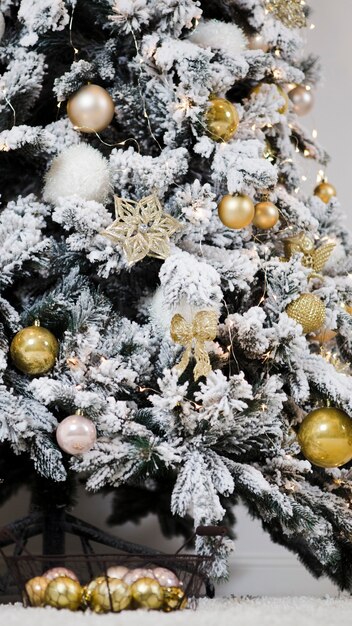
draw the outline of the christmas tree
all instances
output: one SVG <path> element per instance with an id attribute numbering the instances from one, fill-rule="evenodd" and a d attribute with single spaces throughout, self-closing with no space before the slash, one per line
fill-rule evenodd
<path id="1" fill-rule="evenodd" d="M 352 382 L 349 367 L 352 351 L 351 237 L 343 226 L 335 188 L 325 178 L 327 155 L 301 123 L 301 116 L 311 108 L 319 72 L 318 60 L 302 53 L 302 42 L 310 23 L 309 8 L 299 0 L 1 0 L 0 163 L 1 172 L 0 425 L 1 503 L 22 484 L 30 484 L 36 504 L 69 505 L 78 481 L 84 479 L 88 491 L 114 491 L 113 521 L 119 523 L 155 512 L 166 535 L 188 534 L 198 524 L 234 524 L 233 506 L 240 497 L 274 540 L 296 553 L 315 576 L 328 575 L 343 589 L 351 589 L 352 571 L 350 462 L 352 458 Z M 321 181 L 307 198 L 300 187 L 305 160 L 315 160 Z M 226 560 L 233 541 L 224 541 L 212 574 L 219 579 L 226 574 Z M 195 549 L 207 555 L 213 541 L 200 537 Z"/>

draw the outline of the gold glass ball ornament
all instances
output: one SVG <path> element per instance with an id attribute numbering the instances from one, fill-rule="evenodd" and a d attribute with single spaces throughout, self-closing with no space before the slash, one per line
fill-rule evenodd
<path id="1" fill-rule="evenodd" d="M 244 228 L 250 224 L 254 217 L 255 211 L 253 202 L 250 197 L 244 194 L 235 194 L 237 195 L 225 194 L 218 205 L 218 214 L 221 221 L 227 228 L 238 229 Z"/>
<path id="2" fill-rule="evenodd" d="M 43 607 L 45 603 L 45 595 L 46 589 L 49 583 L 49 580 L 43 576 L 38 576 L 31 579 L 26 582 L 25 587 L 24 604 L 27 604 L 27 598 L 31 607 Z"/>
<path id="3" fill-rule="evenodd" d="M 282 114 L 282 115 L 287 113 L 289 106 L 290 101 L 287 93 L 284 88 L 280 85 L 275 84 L 275 86 L 279 95 L 283 98 L 284 102 L 278 109 L 278 113 Z M 272 83 L 259 83 L 259 84 L 252 88 L 251 90 L 251 94 L 257 94 L 267 85 Z"/>
<path id="4" fill-rule="evenodd" d="M 209 136 L 214 140 L 227 142 L 233 137 L 237 130 L 239 123 L 239 116 L 236 107 L 229 101 L 224 98 L 215 97 L 210 99 L 209 105 L 205 115 L 205 121 Z"/>
<path id="5" fill-rule="evenodd" d="M 104 576 L 100 576 L 92 580 L 87 584 L 82 587 L 82 605 L 86 607 L 90 605 L 92 593 L 95 588 L 101 583 L 106 581 L 106 577 Z"/>
<path id="6" fill-rule="evenodd" d="M 318 296 L 310 293 L 302 294 L 295 300 L 286 307 L 286 311 L 287 315 L 302 325 L 303 333 L 306 334 L 319 330 L 324 325 L 326 318 L 326 309 L 324 304 Z"/>
<path id="7" fill-rule="evenodd" d="M 324 203 L 328 204 L 332 198 L 336 196 L 337 195 L 336 188 L 330 183 L 326 181 L 323 181 L 315 187 L 314 191 L 314 195 L 320 198 Z"/>
<path id="8" fill-rule="evenodd" d="M 264 230 L 269 229 L 276 225 L 279 219 L 279 213 L 278 209 L 275 204 L 269 201 L 261 201 L 255 205 L 255 214 L 253 219 L 253 223 L 256 227 Z"/>
<path id="9" fill-rule="evenodd" d="M 258 32 L 255 32 L 248 35 L 247 34 L 248 44 L 248 48 L 251 50 L 261 50 L 266 53 L 269 49 L 269 45 L 262 34 Z"/>
<path id="10" fill-rule="evenodd" d="M 291 89 L 288 93 L 289 98 L 293 104 L 293 107 L 296 114 L 300 116 L 304 116 L 310 112 L 314 105 L 314 95 L 312 91 L 309 87 L 302 85 L 298 85 Z"/>
<path id="11" fill-rule="evenodd" d="M 18 369 L 26 374 L 34 376 L 47 373 L 54 366 L 57 356 L 59 347 L 58 342 L 54 335 L 48 330 L 40 326 L 37 320 L 34 325 L 25 328 L 19 331 L 12 340 L 10 348 L 10 354 L 13 362 Z"/>
<path id="12" fill-rule="evenodd" d="M 138 607 L 149 609 L 159 609 L 163 606 L 164 596 L 163 590 L 158 581 L 153 578 L 144 577 L 138 580 L 131 585 L 132 596 L 135 603 Z"/>
<path id="13" fill-rule="evenodd" d="M 89 84 L 80 88 L 69 100 L 67 106 L 67 113 L 70 120 L 76 129 L 82 132 L 87 133 L 99 132 L 105 129 L 112 121 L 114 114 L 114 103 L 109 93 L 103 88 L 98 85 L 93 84 Z"/>
<path id="14" fill-rule="evenodd" d="M 91 594 L 89 603 L 92 610 L 97 613 L 119 612 L 130 607 L 132 600 L 131 588 L 125 581 L 115 578 L 104 578 L 104 580 L 98 583 L 92 591 Z"/>
<path id="15" fill-rule="evenodd" d="M 169 612 L 186 608 L 187 604 L 187 598 L 183 590 L 179 587 L 164 587 L 163 590 L 164 598 L 163 609 L 165 612 Z"/>
<path id="16" fill-rule="evenodd" d="M 81 586 L 78 582 L 66 576 L 62 576 L 54 579 L 48 583 L 45 593 L 45 605 L 47 605 L 59 609 L 68 609 L 72 611 L 75 611 L 79 609 L 82 603 L 83 593 Z"/>
<path id="17" fill-rule="evenodd" d="M 352 419 L 342 410 L 332 407 L 323 407 L 312 411 L 306 416 L 300 426 L 298 434 L 298 441 L 305 457 L 313 464 L 324 468 L 332 468 L 341 466 L 352 460 Z"/>

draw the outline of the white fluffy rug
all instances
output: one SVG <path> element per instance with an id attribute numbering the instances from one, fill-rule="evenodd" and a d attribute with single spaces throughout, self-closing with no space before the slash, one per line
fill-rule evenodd
<path id="1" fill-rule="evenodd" d="M 0 626 L 84 626 L 152 626 L 211 626 L 352 626 L 352 597 L 344 597 L 338 598 L 285 597 L 281 598 L 268 597 L 254 598 L 221 598 L 213 600 L 201 600 L 197 611 L 189 610 L 166 614 L 157 612 L 134 611 L 100 616 L 89 613 L 72 613 L 48 608 L 44 609 L 23 608 L 20 604 L 0 606 Z"/>

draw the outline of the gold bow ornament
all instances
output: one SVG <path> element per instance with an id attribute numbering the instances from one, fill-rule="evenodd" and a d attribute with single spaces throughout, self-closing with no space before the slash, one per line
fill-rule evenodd
<path id="1" fill-rule="evenodd" d="M 209 310 L 204 310 L 196 313 L 191 322 L 187 322 L 183 316 L 178 313 L 173 316 L 171 322 L 170 331 L 171 337 L 174 342 L 182 345 L 186 349 L 180 361 L 176 366 L 181 375 L 188 365 L 193 350 L 196 363 L 194 370 L 194 379 L 196 380 L 202 376 L 207 376 L 211 371 L 211 366 L 209 356 L 204 344 L 207 341 L 212 341 L 216 338 L 218 323 L 218 315 L 215 311 Z"/>

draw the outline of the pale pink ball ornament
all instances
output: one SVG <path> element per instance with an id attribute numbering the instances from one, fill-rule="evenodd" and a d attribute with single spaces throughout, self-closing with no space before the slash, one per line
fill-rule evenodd
<path id="1" fill-rule="evenodd" d="M 108 568 L 106 573 L 109 578 L 116 578 L 122 580 L 126 574 L 130 571 L 128 567 L 122 566 L 112 566 Z"/>
<path id="2" fill-rule="evenodd" d="M 80 582 L 79 581 L 75 573 L 71 570 L 64 567 L 56 567 L 50 569 L 45 572 L 42 576 L 50 581 L 55 579 L 59 577 L 67 577 L 78 582 Z"/>
<path id="3" fill-rule="evenodd" d="M 126 573 L 123 579 L 124 581 L 125 582 L 130 585 L 142 578 L 155 578 L 153 569 L 143 568 L 135 568 Z"/>
<path id="4" fill-rule="evenodd" d="M 80 455 L 90 450 L 96 442 L 97 435 L 94 423 L 82 415 L 77 413 L 66 418 L 57 426 L 56 436 L 57 442 L 60 448 L 67 453 L 73 455 Z"/>
<path id="5" fill-rule="evenodd" d="M 153 569 L 154 576 L 159 583 L 163 587 L 177 587 L 182 586 L 182 584 L 174 572 L 165 568 L 161 567 L 157 567 Z"/>
<path id="6" fill-rule="evenodd" d="M 301 116 L 305 115 L 309 113 L 313 107 L 314 103 L 314 95 L 312 90 L 303 85 L 297 85 L 292 89 L 288 92 L 289 97 L 293 104 L 294 110 L 297 115 Z"/>

